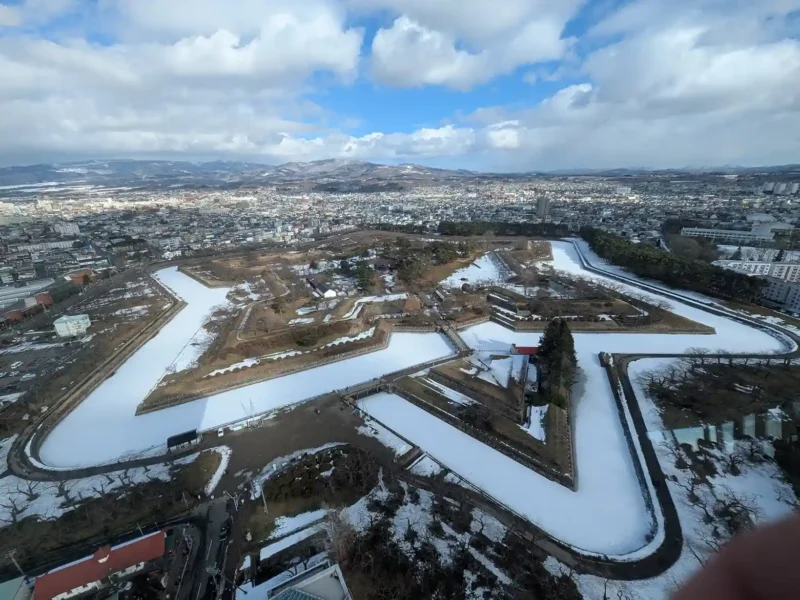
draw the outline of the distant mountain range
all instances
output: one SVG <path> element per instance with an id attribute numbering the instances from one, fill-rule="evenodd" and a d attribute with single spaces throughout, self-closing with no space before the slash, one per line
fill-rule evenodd
<path id="1" fill-rule="evenodd" d="M 306 163 L 292 162 L 276 166 L 251 163 L 217 161 L 200 163 L 183 161 L 117 160 L 32 165 L 0 168 L 0 186 L 30 186 L 46 184 L 88 184 L 108 186 L 155 187 L 193 187 L 200 186 L 219 187 L 258 184 L 305 184 L 338 187 L 353 184 L 381 187 L 391 183 L 417 183 L 479 177 L 476 173 L 463 170 L 448 170 L 408 164 L 400 165 L 381 165 L 363 161 L 332 159 Z"/>
<path id="2" fill-rule="evenodd" d="M 384 165 L 355 160 L 333 159 L 310 162 L 291 162 L 276 166 L 253 163 L 220 161 L 202 162 L 126 159 L 8 167 L 0 168 L 0 187 L 5 187 L 6 195 L 15 186 L 22 188 L 42 187 L 50 192 L 53 187 L 80 185 L 163 189 L 168 188 L 236 188 L 257 185 L 285 185 L 320 191 L 375 191 L 399 189 L 419 184 L 502 178 L 526 178 L 546 176 L 583 175 L 623 178 L 645 175 L 736 174 L 800 174 L 800 165 L 752 168 L 744 167 L 727 167 L 703 169 L 679 169 L 657 170 L 634 169 L 592 170 L 571 170 L 509 174 L 491 174 L 460 170 L 439 169 L 412 164 Z"/>

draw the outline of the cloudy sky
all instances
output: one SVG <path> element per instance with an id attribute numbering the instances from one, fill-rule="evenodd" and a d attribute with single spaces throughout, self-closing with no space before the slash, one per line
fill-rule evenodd
<path id="1" fill-rule="evenodd" d="M 0 0 L 0 165 L 91 158 L 119 157 L 251 160 L 269 163 L 337 157 L 500 171 L 573 168 L 753 165 L 800 162 L 800 0 Z"/>

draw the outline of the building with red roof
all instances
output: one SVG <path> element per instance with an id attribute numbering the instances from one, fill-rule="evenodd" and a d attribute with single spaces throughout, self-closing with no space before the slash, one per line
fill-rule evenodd
<path id="1" fill-rule="evenodd" d="M 537 346 L 517 346 L 515 343 L 513 346 L 517 354 L 522 355 L 534 356 L 538 355 L 540 348 Z"/>
<path id="2" fill-rule="evenodd" d="M 115 547 L 104 546 L 97 550 L 93 556 L 51 571 L 35 579 L 34 600 L 63 600 L 80 597 L 88 593 L 92 593 L 126 579 L 148 568 L 165 554 L 166 532 L 161 531 Z"/>

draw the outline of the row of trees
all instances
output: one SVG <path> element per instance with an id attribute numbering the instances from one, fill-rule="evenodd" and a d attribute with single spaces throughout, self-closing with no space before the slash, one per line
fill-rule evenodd
<path id="1" fill-rule="evenodd" d="M 754 301 L 758 299 L 765 284 L 764 280 L 721 268 L 702 261 L 684 259 L 646 244 L 635 244 L 617 235 L 590 227 L 583 227 L 580 235 L 588 242 L 595 253 L 615 264 L 624 267 L 637 275 L 665 282 L 669 285 L 723 298 L 748 301 Z"/>
<path id="2" fill-rule="evenodd" d="M 569 400 L 569 391 L 576 380 L 577 370 L 577 359 L 574 344 L 574 340 L 567 321 L 562 319 L 555 319 L 549 323 L 542 338 L 539 355 L 546 376 L 540 389 L 550 402 L 562 408 L 567 409 Z"/>
<path id="3" fill-rule="evenodd" d="M 406 238 L 397 238 L 394 248 L 387 249 L 383 256 L 396 261 L 397 271 L 400 279 L 408 283 L 415 282 L 424 276 L 427 270 L 433 265 L 446 264 L 458 259 L 469 255 L 473 249 L 469 243 L 463 242 L 455 244 L 441 241 L 437 241 L 419 246 L 412 247 L 411 242 Z"/>
<path id="4" fill-rule="evenodd" d="M 475 221 L 460 222 L 454 221 L 441 221 L 438 227 L 438 233 L 444 235 L 467 236 L 478 236 L 491 232 L 499 236 L 546 236 L 563 237 L 569 235 L 569 231 L 566 225 L 550 223 L 531 223 Z"/>

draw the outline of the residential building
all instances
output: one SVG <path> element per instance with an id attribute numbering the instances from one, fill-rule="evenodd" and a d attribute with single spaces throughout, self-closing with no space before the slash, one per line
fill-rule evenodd
<path id="1" fill-rule="evenodd" d="M 82 269 L 69 273 L 63 277 L 64 279 L 70 281 L 75 285 L 83 285 L 87 283 L 95 280 L 95 276 L 92 269 L 86 268 L 87 269 Z"/>
<path id="2" fill-rule="evenodd" d="M 800 263 L 775 262 L 763 261 L 745 261 L 723 260 L 714 262 L 714 264 L 727 269 L 751 275 L 769 277 L 795 283 L 800 283 Z"/>
<path id="3" fill-rule="evenodd" d="M 537 216 L 541 219 L 545 221 L 549 213 L 550 207 L 550 202 L 549 198 L 545 197 L 541 197 L 537 199 Z"/>
<path id="4" fill-rule="evenodd" d="M 75 337 L 85 335 L 87 329 L 90 327 L 91 323 L 89 316 L 85 314 L 72 316 L 66 315 L 54 321 L 55 332 L 60 337 Z"/>
<path id="5" fill-rule="evenodd" d="M 267 599 L 282 600 L 353 600 L 346 585 L 344 576 L 337 563 L 332 565 L 327 561 L 323 562 L 299 574 L 267 592 Z"/>
<path id="6" fill-rule="evenodd" d="M 59 600 L 91 594 L 94 597 L 105 597 L 114 593 L 124 586 L 124 582 L 135 575 L 152 570 L 158 560 L 164 556 L 166 545 L 166 533 L 162 530 L 134 541 L 113 547 L 107 546 L 102 547 L 93 555 L 83 560 L 49 572 L 37 578 L 35 582 L 34 595 L 35 600 Z"/>
<path id="7" fill-rule="evenodd" d="M 77 235 L 80 233 L 80 229 L 78 225 L 74 223 L 60 223 L 53 226 L 54 232 L 61 235 Z"/>
<path id="8" fill-rule="evenodd" d="M 49 292 L 40 292 L 35 295 L 35 299 L 36 303 L 41 305 L 45 307 L 51 307 L 54 303 L 52 296 Z"/>
<path id="9" fill-rule="evenodd" d="M 684 227 L 681 231 L 681 235 L 687 237 L 699 237 L 711 239 L 720 242 L 741 245 L 767 243 L 774 241 L 774 235 L 771 231 L 767 233 L 759 231 L 731 230 L 706 228 L 692 227 Z"/>
<path id="10" fill-rule="evenodd" d="M 26 285 L 19 287 L 5 286 L 7 287 L 0 287 L 0 309 L 8 307 L 41 290 L 53 284 L 54 280 L 50 279 L 36 281 L 30 282 Z"/>
<path id="11" fill-rule="evenodd" d="M 62 241 L 50 241 L 34 243 L 30 243 L 9 245 L 9 252 L 33 252 L 57 249 L 63 249 L 72 248 L 75 240 L 66 240 Z"/>
<path id="12" fill-rule="evenodd" d="M 768 278 L 768 282 L 762 292 L 761 300 L 765 305 L 794 313 L 800 313 L 800 283 L 794 283 L 772 278 Z"/>
<path id="13" fill-rule="evenodd" d="M 321 297 L 326 298 L 334 298 L 337 296 L 337 292 L 329 287 L 324 283 L 320 281 L 315 277 L 308 277 L 307 281 L 314 291 L 318 293 Z"/>

